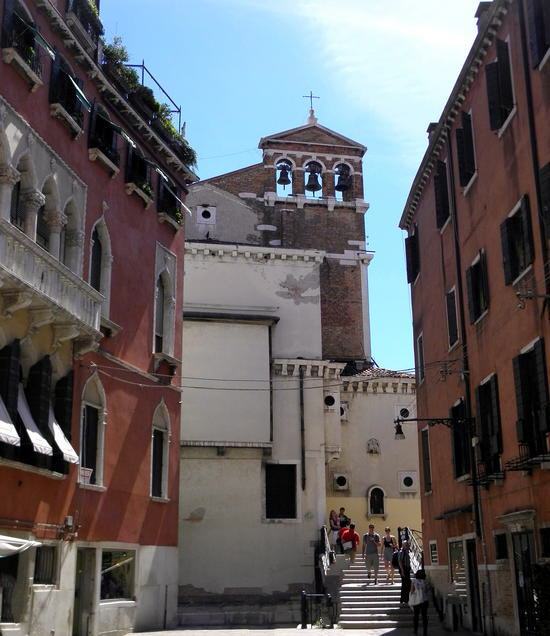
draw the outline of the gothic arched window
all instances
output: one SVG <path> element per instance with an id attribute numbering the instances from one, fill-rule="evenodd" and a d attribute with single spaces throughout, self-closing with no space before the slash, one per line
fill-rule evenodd
<path id="1" fill-rule="evenodd" d="M 323 195 L 322 188 L 322 167 L 320 163 L 316 161 L 309 161 L 305 167 L 305 197 L 315 198 L 318 192 L 320 197 Z"/>
<path id="2" fill-rule="evenodd" d="M 334 174 L 335 184 L 334 182 L 335 196 L 336 200 L 343 201 L 348 199 L 348 194 L 351 190 L 352 180 L 350 167 L 346 164 L 341 163 L 336 166 L 334 170 Z"/>
<path id="3" fill-rule="evenodd" d="M 384 493 L 382 489 L 378 487 L 371 488 L 369 495 L 369 515 L 384 515 Z"/>
<path id="4" fill-rule="evenodd" d="M 91 255 L 90 278 L 90 285 L 98 291 L 101 291 L 101 274 L 102 268 L 103 250 L 97 226 L 92 233 L 92 250 Z"/>
<path id="5" fill-rule="evenodd" d="M 290 161 L 286 159 L 280 159 L 276 165 L 276 192 L 278 196 L 283 196 L 292 195 L 293 191 L 293 184 L 292 165 Z"/>

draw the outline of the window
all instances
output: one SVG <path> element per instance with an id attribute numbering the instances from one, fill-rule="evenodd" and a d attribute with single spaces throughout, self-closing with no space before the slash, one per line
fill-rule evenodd
<path id="1" fill-rule="evenodd" d="M 466 414 L 464 401 L 461 399 L 450 409 L 450 416 L 453 421 L 451 432 L 452 434 L 452 451 L 454 471 L 454 477 L 459 478 L 465 475 L 469 474 L 470 468 L 471 433 L 469 429 L 470 425 L 465 419 Z"/>
<path id="2" fill-rule="evenodd" d="M 276 165 L 276 192 L 278 196 L 292 195 L 293 191 L 292 168 L 292 163 L 286 159 L 280 159 Z"/>
<path id="3" fill-rule="evenodd" d="M 527 0 L 527 19 L 528 25 L 530 50 L 532 67 L 535 68 L 541 64 L 547 53 L 550 48 L 550 9 L 547 0 Z"/>
<path id="4" fill-rule="evenodd" d="M 36 239 L 36 243 L 40 246 L 47 251 L 49 250 L 49 238 L 50 230 L 47 222 L 45 216 L 45 206 L 41 206 L 37 214 Z"/>
<path id="5" fill-rule="evenodd" d="M 295 519 L 297 515 L 296 488 L 296 464 L 265 464 L 266 491 L 266 519 Z"/>
<path id="6" fill-rule="evenodd" d="M 450 576 L 451 582 L 455 583 L 457 588 L 461 589 L 466 587 L 466 578 L 464 554 L 464 549 L 462 541 L 453 541 L 449 543 L 449 558 Z"/>
<path id="7" fill-rule="evenodd" d="M 338 164 L 334 170 L 335 183 L 334 184 L 335 196 L 336 200 L 340 201 L 349 200 L 350 196 L 348 194 L 352 194 L 352 185 L 353 185 L 350 167 L 346 164 Z"/>
<path id="8" fill-rule="evenodd" d="M 305 174 L 307 177 L 305 184 L 305 196 L 315 198 L 317 192 L 321 192 L 322 197 L 322 168 L 321 164 L 315 161 L 309 161 L 305 167 Z"/>
<path id="9" fill-rule="evenodd" d="M 424 492 L 432 492 L 431 464 L 430 457 L 429 432 L 427 428 L 421 431 L 421 441 L 422 463 L 422 470 L 423 478 Z"/>
<path id="10" fill-rule="evenodd" d="M 21 181 L 18 181 L 13 188 L 12 193 L 11 199 L 10 218 L 10 222 L 15 226 L 21 230 L 23 230 L 24 226 L 24 218 L 21 201 Z"/>
<path id="11" fill-rule="evenodd" d="M 159 177 L 160 183 L 159 192 L 159 196 L 157 204 L 157 209 L 160 214 L 166 214 L 178 223 L 181 224 L 183 220 L 180 199 L 179 201 L 180 194 L 178 188 L 171 182 Z"/>
<path id="12" fill-rule="evenodd" d="M 446 295 L 446 311 L 447 315 L 448 337 L 449 348 L 452 348 L 458 341 L 458 327 L 456 305 L 456 297 L 455 290 L 453 287 Z"/>
<path id="13" fill-rule="evenodd" d="M 424 356 L 423 341 L 423 334 L 420 334 L 417 339 L 416 354 L 416 362 L 417 380 L 419 384 L 424 380 L 425 374 Z"/>
<path id="14" fill-rule="evenodd" d="M 104 296 L 101 312 L 102 317 L 109 318 L 112 256 L 110 238 L 106 223 L 102 217 L 94 227 L 92 232 L 91 239 L 90 271 L 89 276 L 90 285 Z"/>
<path id="15" fill-rule="evenodd" d="M 81 466 L 92 471 L 88 479 L 91 484 L 97 484 L 97 460 L 98 438 L 99 414 L 99 410 L 93 406 L 85 405 L 84 409 L 82 429 Z"/>
<path id="16" fill-rule="evenodd" d="M 91 255 L 90 278 L 90 285 L 99 292 L 101 289 L 102 253 L 103 251 L 97 227 L 95 227 L 92 234 L 92 250 Z"/>
<path id="17" fill-rule="evenodd" d="M 436 220 L 437 228 L 440 229 L 444 226 L 450 214 L 449 199 L 447 175 L 447 166 L 445 162 L 441 161 L 437 161 L 434 177 L 435 206 L 436 212 Z"/>
<path id="18" fill-rule="evenodd" d="M 75 77 L 66 62 L 57 54 L 52 65 L 52 75 L 50 85 L 50 104 L 60 104 L 63 108 L 78 125 L 82 129 L 84 115 L 83 114 L 83 105 L 89 111 L 90 105 L 82 90 L 83 84 L 81 80 Z"/>
<path id="19" fill-rule="evenodd" d="M 438 565 L 438 556 L 437 541 L 433 540 L 429 542 L 430 561 L 431 565 Z"/>
<path id="20" fill-rule="evenodd" d="M 529 456 L 533 457 L 547 452 L 546 435 L 550 428 L 550 416 L 548 382 L 545 358 L 544 340 L 541 338 L 534 343 L 533 347 L 513 359 L 517 413 L 517 434 L 518 442 L 527 446 Z"/>
<path id="21" fill-rule="evenodd" d="M 494 535 L 495 553 L 495 560 L 503 560 L 508 558 L 507 538 L 505 533 L 499 533 Z"/>
<path id="22" fill-rule="evenodd" d="M 477 387 L 476 391 L 477 413 L 477 433 L 479 437 L 480 450 L 482 462 L 484 463 L 487 474 L 493 474 L 501 471 L 500 460 L 500 456 L 503 450 L 502 443 L 502 437 L 499 402 L 497 374 L 493 374 L 487 381 Z"/>
<path id="23" fill-rule="evenodd" d="M 482 249 L 466 273 L 470 322 L 474 323 L 488 310 L 489 304 L 489 293 L 487 272 L 486 257 L 485 253 Z"/>
<path id="24" fill-rule="evenodd" d="M 514 107 L 514 98 L 508 45 L 504 40 L 496 39 L 497 60 L 485 66 L 489 112 L 490 124 L 491 130 L 499 130 L 507 120 Z"/>
<path id="25" fill-rule="evenodd" d="M 80 434 L 80 483 L 103 486 L 103 464 L 105 427 L 106 423 L 105 393 L 96 373 L 86 383 L 82 397 L 82 404 Z"/>
<path id="26" fill-rule="evenodd" d="M 56 550 L 55 546 L 42 545 L 36 548 L 34 577 L 33 580 L 34 584 L 54 585 L 56 582 Z"/>
<path id="27" fill-rule="evenodd" d="M 10 10 L 9 3 L 5 2 L 3 25 L 2 48 L 14 48 L 25 63 L 37 75 L 41 78 L 42 72 L 39 50 L 36 39 L 36 28 L 30 14 L 26 11 L 21 3 L 16 1 L 12 3 L 12 9 Z"/>
<path id="28" fill-rule="evenodd" d="M 153 197 L 153 192 L 151 180 L 151 174 L 150 165 L 140 153 L 138 150 L 129 145 L 128 146 L 128 154 L 126 168 L 126 183 L 132 183 L 149 197 Z"/>
<path id="29" fill-rule="evenodd" d="M 120 154 L 118 150 L 118 136 L 121 132 L 120 128 L 110 121 L 104 109 L 100 106 L 95 106 L 90 122 L 90 127 L 88 148 L 97 148 L 113 163 L 118 166 L 120 162 Z"/>
<path id="30" fill-rule="evenodd" d="M 134 595 L 134 582 L 135 552 L 128 550 L 102 550 L 100 600 L 115 599 L 132 599 Z"/>
<path id="31" fill-rule="evenodd" d="M 382 515 L 385 513 L 384 508 L 384 493 L 381 488 L 376 487 L 371 489 L 369 496 L 369 515 Z"/>
<path id="32" fill-rule="evenodd" d="M 174 254 L 157 242 L 156 250 L 155 279 L 154 294 L 152 308 L 153 312 L 152 321 L 153 319 L 152 341 L 151 347 L 154 353 L 170 357 L 174 356 L 175 344 L 175 316 L 176 294 L 176 258 Z"/>
<path id="33" fill-rule="evenodd" d="M 164 312 L 165 302 L 165 291 L 162 276 L 159 276 L 157 280 L 155 299 L 155 327 L 154 352 L 163 352 L 164 319 L 165 320 Z"/>
<path id="34" fill-rule="evenodd" d="M 456 128 L 456 137 L 460 185 L 465 188 L 469 184 L 476 172 L 475 152 L 474 147 L 472 120 L 471 114 L 464 112 L 461 113 L 462 128 Z"/>
<path id="35" fill-rule="evenodd" d="M 168 498 L 168 458 L 170 429 L 169 422 L 169 414 L 163 401 L 157 408 L 154 415 L 153 420 L 151 455 L 151 497 Z"/>
<path id="36" fill-rule="evenodd" d="M 550 528 L 540 528 L 541 552 L 541 556 L 544 558 L 550 558 Z"/>
<path id="37" fill-rule="evenodd" d="M 550 163 L 547 163 L 539 172 L 539 176 L 541 192 L 542 217 L 545 228 L 546 238 L 550 240 Z"/>
<path id="38" fill-rule="evenodd" d="M 418 226 L 415 224 L 412 232 L 405 240 L 406 256 L 407 278 L 408 283 L 414 283 L 420 271 L 420 261 L 419 238 Z"/>
<path id="39" fill-rule="evenodd" d="M 533 262 L 534 250 L 529 199 L 525 194 L 516 210 L 500 225 L 505 284 L 509 285 Z"/>

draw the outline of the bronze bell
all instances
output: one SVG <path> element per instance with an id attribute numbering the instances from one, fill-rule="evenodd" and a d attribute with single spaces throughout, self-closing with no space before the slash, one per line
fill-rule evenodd
<path id="1" fill-rule="evenodd" d="M 335 186 L 335 190 L 339 192 L 343 192 L 348 190 L 350 186 L 350 176 L 347 174 L 342 174 L 342 173 L 338 175 L 338 177 L 337 182 Z"/>
<path id="2" fill-rule="evenodd" d="M 308 191 L 312 192 L 316 192 L 322 189 L 319 179 L 318 174 L 314 172 L 310 172 L 308 178 L 305 188 Z"/>
<path id="3" fill-rule="evenodd" d="M 280 170 L 280 174 L 278 179 L 277 180 L 277 184 L 284 186 L 288 185 L 292 182 L 291 181 L 289 177 L 289 172 L 287 168 L 283 166 Z"/>

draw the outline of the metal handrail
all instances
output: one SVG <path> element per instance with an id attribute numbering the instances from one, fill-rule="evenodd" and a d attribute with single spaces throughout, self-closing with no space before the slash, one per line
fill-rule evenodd
<path id="1" fill-rule="evenodd" d="M 307 629 L 309 624 L 312 626 L 316 624 L 320 627 L 324 627 L 333 628 L 335 623 L 336 613 L 336 607 L 330 594 L 321 594 L 307 593 L 305 590 L 301 592 L 301 629 Z M 316 610 L 314 615 L 314 609 Z"/>

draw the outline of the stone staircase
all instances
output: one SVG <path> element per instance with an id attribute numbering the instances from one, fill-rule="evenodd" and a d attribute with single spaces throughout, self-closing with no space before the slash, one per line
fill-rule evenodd
<path id="1" fill-rule="evenodd" d="M 374 586 L 373 572 L 369 580 L 362 556 L 357 556 L 354 564 L 343 570 L 343 577 L 339 592 L 339 624 L 342 629 L 413 628 L 413 612 L 408 606 L 400 607 L 400 596 L 401 580 L 396 570 L 394 585 L 387 584 L 383 561 L 380 562 L 378 584 Z M 435 609 L 430 604 L 429 615 L 429 623 L 434 625 L 439 623 Z"/>

